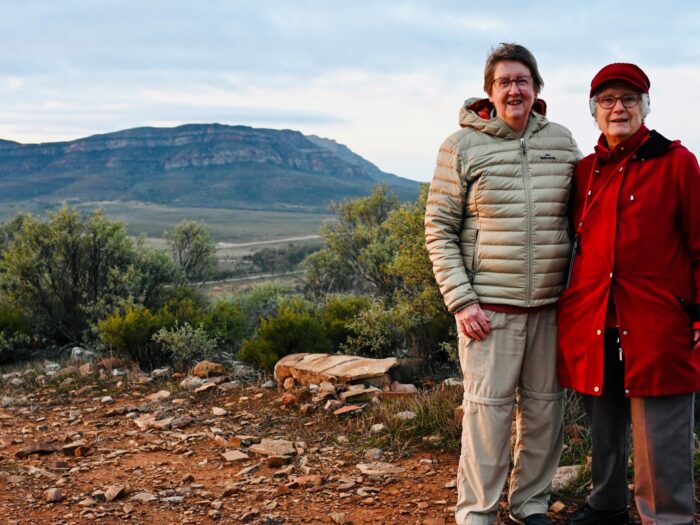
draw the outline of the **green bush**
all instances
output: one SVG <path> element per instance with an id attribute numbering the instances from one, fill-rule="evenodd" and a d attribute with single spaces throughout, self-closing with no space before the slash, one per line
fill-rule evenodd
<path id="1" fill-rule="evenodd" d="M 221 349 L 236 352 L 238 351 L 243 339 L 247 334 L 248 328 L 247 316 L 240 304 L 226 301 L 221 301 L 214 304 L 204 316 L 202 322 L 204 328 L 208 334 L 216 338 Z"/>
<path id="2" fill-rule="evenodd" d="M 326 332 L 322 323 L 315 314 L 311 304 L 299 297 L 295 297 L 281 302 L 276 315 L 262 319 L 253 338 L 244 341 L 239 356 L 241 360 L 267 370 L 272 370 L 276 362 L 282 357 L 289 354 L 306 352 L 311 353 L 327 353 L 331 349 Z"/>
<path id="3" fill-rule="evenodd" d="M 171 328 L 164 327 L 159 330 L 152 336 L 152 340 L 159 345 L 163 351 L 171 354 L 174 362 L 174 369 L 181 371 L 186 371 L 195 361 L 211 357 L 217 345 L 216 337 L 209 336 L 202 326 L 194 328 L 188 323 L 180 324 L 176 322 L 175 326 Z"/>
<path id="4" fill-rule="evenodd" d="M 369 307 L 371 303 L 370 299 L 366 296 L 354 295 L 332 295 L 327 298 L 321 312 L 321 321 L 327 333 L 331 346 L 334 351 L 339 349 L 351 333 L 350 325 L 358 314 Z"/>

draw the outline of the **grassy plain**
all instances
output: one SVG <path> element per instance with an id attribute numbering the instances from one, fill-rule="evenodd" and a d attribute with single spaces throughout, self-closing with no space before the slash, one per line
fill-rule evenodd
<path id="1" fill-rule="evenodd" d="M 108 217 L 125 222 L 130 235 L 144 235 L 156 244 L 166 230 L 170 230 L 183 220 L 202 220 L 211 231 L 216 242 L 239 244 L 264 241 L 283 242 L 287 239 L 317 235 L 319 227 L 324 220 L 330 220 L 333 216 L 327 213 L 313 213 L 257 210 L 204 208 L 180 208 L 133 201 L 129 202 L 103 201 L 99 202 L 69 202 L 70 205 L 87 214 L 99 208 L 103 210 Z M 0 221 L 6 221 L 19 212 L 28 212 L 43 216 L 49 211 L 57 209 L 58 205 L 35 201 L 19 203 L 0 203 Z"/>

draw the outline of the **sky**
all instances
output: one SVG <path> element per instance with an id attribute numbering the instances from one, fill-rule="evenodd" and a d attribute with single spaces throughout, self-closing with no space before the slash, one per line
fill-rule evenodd
<path id="1" fill-rule="evenodd" d="M 187 0 L 0 0 L 0 138 L 25 143 L 61 141 L 142 126 L 175 126 L 187 123 L 218 123 L 300 131 L 338 140 L 385 171 L 423 182 L 431 179 L 439 144 L 458 127 L 458 111 L 465 98 L 483 95 L 483 66 L 489 50 L 500 42 L 517 42 L 529 48 L 536 57 L 545 85 L 540 95 L 548 104 L 548 118 L 569 127 L 584 154 L 591 151 L 599 133 L 587 108 L 590 79 L 609 62 L 633 62 L 642 67 L 651 79 L 651 111 L 646 124 L 700 154 L 700 104 L 694 95 L 700 90 L 700 3 L 693 1 L 533 1 L 525 2 L 373 0 L 251 0 L 239 1 Z"/>

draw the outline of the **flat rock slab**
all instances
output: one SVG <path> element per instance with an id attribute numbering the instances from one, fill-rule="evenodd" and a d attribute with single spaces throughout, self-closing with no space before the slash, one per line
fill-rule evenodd
<path id="1" fill-rule="evenodd" d="M 403 473 L 405 468 L 384 462 L 375 461 L 375 462 L 357 464 L 357 467 L 363 475 L 393 475 Z"/>
<path id="2" fill-rule="evenodd" d="M 392 368 L 398 365 L 398 358 L 377 359 L 365 358 L 357 356 L 301 353 L 286 356 L 279 360 L 275 366 L 274 374 L 277 381 L 282 382 L 291 376 L 299 385 L 318 384 L 324 382 L 345 384 L 371 378 L 382 378 Z"/>
<path id="3" fill-rule="evenodd" d="M 230 462 L 231 463 L 240 461 L 244 461 L 249 459 L 248 455 L 240 451 L 236 450 L 229 450 L 221 454 L 226 462 Z"/>
<path id="4" fill-rule="evenodd" d="M 258 444 L 254 444 L 249 447 L 249 450 L 254 453 L 267 456 L 290 456 L 295 455 L 296 451 L 294 447 L 293 442 L 285 440 L 279 440 L 264 438 Z"/>

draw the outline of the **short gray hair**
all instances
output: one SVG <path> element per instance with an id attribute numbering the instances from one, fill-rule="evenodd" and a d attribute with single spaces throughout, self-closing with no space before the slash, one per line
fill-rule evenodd
<path id="1" fill-rule="evenodd" d="M 650 101 L 649 94 L 645 93 L 640 93 L 641 97 L 642 118 L 642 122 L 644 122 L 647 116 L 651 112 L 650 105 Z M 590 98 L 589 103 L 590 110 L 592 115 L 595 120 L 596 118 L 596 109 L 597 105 L 598 93 Z"/>

